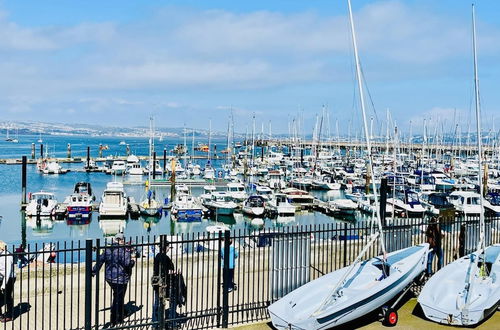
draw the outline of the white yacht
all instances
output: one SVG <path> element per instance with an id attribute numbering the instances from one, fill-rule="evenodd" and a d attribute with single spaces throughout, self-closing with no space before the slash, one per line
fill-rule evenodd
<path id="1" fill-rule="evenodd" d="M 211 193 L 211 200 L 206 200 L 204 206 L 211 210 L 215 215 L 232 215 L 237 207 L 237 204 L 234 202 L 232 197 L 226 192 L 216 192 Z"/>
<path id="2" fill-rule="evenodd" d="M 131 155 L 127 157 L 127 165 L 126 163 L 127 173 L 130 175 L 136 175 L 141 176 L 144 174 L 144 170 L 141 165 L 140 161 L 138 157 L 134 155 Z"/>
<path id="3" fill-rule="evenodd" d="M 57 205 L 57 201 L 54 194 L 49 192 L 45 192 L 41 191 L 36 193 L 31 194 L 28 204 L 26 208 L 26 215 L 31 217 L 32 216 L 52 216 Z"/>
<path id="4" fill-rule="evenodd" d="M 101 217 L 125 217 L 127 214 L 127 210 L 128 204 L 126 195 L 124 189 L 123 184 L 119 182 L 109 182 L 106 187 L 103 193 L 99 207 L 99 213 Z"/>
<path id="5" fill-rule="evenodd" d="M 455 191 L 450 194 L 448 198 L 451 204 L 455 206 L 457 213 L 462 214 L 466 216 L 477 216 L 481 213 L 480 196 L 478 193 L 469 191 Z"/>
<path id="6" fill-rule="evenodd" d="M 121 160 L 114 160 L 111 169 L 111 174 L 118 175 L 124 175 L 127 169 L 125 161 Z"/>
<path id="7" fill-rule="evenodd" d="M 293 217 L 295 214 L 295 210 L 296 210 L 295 206 L 289 203 L 286 195 L 278 193 L 273 196 L 275 197 L 266 203 L 266 206 L 269 211 L 279 217 Z"/>
<path id="8" fill-rule="evenodd" d="M 235 202 L 242 202 L 248 198 L 248 196 L 246 192 L 245 193 L 245 188 L 243 184 L 235 182 L 231 183 L 227 183 L 227 192 Z"/>
<path id="9" fill-rule="evenodd" d="M 271 199 L 272 199 L 273 193 L 272 189 L 266 186 L 257 186 L 256 189 L 256 195 L 258 195 L 262 197 L 267 201 Z"/>

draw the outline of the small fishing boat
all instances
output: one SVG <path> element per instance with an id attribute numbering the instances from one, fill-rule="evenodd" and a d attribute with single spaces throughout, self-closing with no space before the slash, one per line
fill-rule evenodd
<path id="1" fill-rule="evenodd" d="M 191 195 L 187 193 L 178 193 L 175 199 L 172 204 L 171 210 L 171 214 L 174 218 L 176 220 L 180 222 L 186 222 L 201 221 L 203 214 L 203 206 Z"/>
<path id="2" fill-rule="evenodd" d="M 65 203 L 67 204 L 66 211 L 68 218 L 88 218 L 92 211 L 92 206 L 94 199 L 90 183 L 86 182 L 78 182 L 75 186 L 74 193 L 66 198 Z"/>
<path id="3" fill-rule="evenodd" d="M 57 201 L 54 194 L 49 192 L 45 192 L 41 191 L 41 192 L 34 193 L 29 196 L 29 202 L 26 208 L 26 215 L 31 217 L 32 216 L 50 216 L 54 214 L 54 211 L 57 205 Z"/>

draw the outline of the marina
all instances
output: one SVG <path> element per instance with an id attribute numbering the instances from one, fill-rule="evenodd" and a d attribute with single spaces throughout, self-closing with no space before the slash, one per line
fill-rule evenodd
<path id="1" fill-rule="evenodd" d="M 91 0 L 87 4 L 28 6 L 7 1 L 0 4 L 1 21 L 7 37 L 1 38 L 0 69 L 8 79 L 0 87 L 0 222 L 0 329 L 155 329 L 246 329 L 311 330 L 397 327 L 411 329 L 451 327 L 497 328 L 500 296 L 500 133 L 495 105 L 500 99 L 494 88 L 498 85 L 500 30 L 495 16 L 500 4 L 482 3 L 476 24 L 476 7 L 450 1 L 428 3 L 369 0 L 264 3 L 159 1 L 153 4 L 111 1 L 105 6 Z"/>

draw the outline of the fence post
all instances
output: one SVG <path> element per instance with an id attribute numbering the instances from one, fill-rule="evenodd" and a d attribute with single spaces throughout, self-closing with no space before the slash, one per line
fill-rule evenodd
<path id="1" fill-rule="evenodd" d="M 160 329 L 166 329 L 165 310 L 165 294 L 167 294 L 165 289 L 167 280 L 170 282 L 168 283 L 170 291 L 172 290 L 173 283 L 173 273 L 163 277 L 163 274 L 168 273 L 169 269 L 163 269 L 164 265 L 160 264 L 159 266 L 158 273 L 159 278 L 158 282 L 158 306 L 157 313 L 160 313 L 157 316 L 158 324 Z M 166 235 L 161 235 L 160 240 L 159 253 L 166 251 L 166 247 L 167 241 Z M 171 292 L 168 292 L 170 299 L 176 299 L 172 297 Z M 158 325 L 154 325 L 154 327 Z M 170 311 L 169 314 L 170 317 Z"/>
<path id="2" fill-rule="evenodd" d="M 219 234 L 218 239 L 218 247 L 217 274 L 217 327 L 220 328 L 221 326 L 221 317 L 222 311 L 220 295 L 221 295 L 221 287 L 223 283 L 222 278 L 221 278 L 223 274 L 222 271 L 222 265 L 221 261 L 222 257 L 222 238 Z"/>
<path id="3" fill-rule="evenodd" d="M 223 272 L 223 292 L 222 323 L 222 327 L 227 329 L 228 325 L 229 303 L 228 299 L 229 287 L 229 259 L 230 247 L 230 231 L 224 231 L 224 249 Z"/>
<path id="4" fill-rule="evenodd" d="M 347 265 L 347 225 L 348 224 L 344 223 L 344 237 L 343 256 L 344 262 L 343 266 L 346 267 Z"/>
<path id="5" fill-rule="evenodd" d="M 96 329 L 98 329 L 99 323 L 99 282 L 99 272 L 97 272 L 95 276 L 95 306 L 94 310 L 95 314 L 95 319 L 94 324 Z M 100 239 L 96 239 L 96 256 L 99 256 L 100 252 Z"/>
<path id="6" fill-rule="evenodd" d="M 92 296 L 92 240 L 86 240 L 85 255 L 85 330 L 91 330 L 92 326 L 91 324 L 92 304 L 91 298 Z"/>

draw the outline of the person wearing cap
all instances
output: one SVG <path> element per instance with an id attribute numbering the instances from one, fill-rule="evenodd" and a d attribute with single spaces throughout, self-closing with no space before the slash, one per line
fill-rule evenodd
<path id="1" fill-rule="evenodd" d="M 442 231 L 438 222 L 438 217 L 433 217 L 430 221 L 426 233 L 427 243 L 429 243 L 429 247 L 431 250 L 428 255 L 427 268 L 427 275 L 430 276 L 432 275 L 432 265 L 435 254 L 438 258 L 437 271 L 443 267 L 443 261 L 442 239 L 444 235 Z"/>
<path id="2" fill-rule="evenodd" d="M 121 232 L 115 235 L 113 243 L 105 248 L 104 252 L 99 256 L 92 273 L 93 277 L 99 271 L 103 264 L 105 264 L 105 280 L 110 285 L 112 292 L 112 296 L 111 317 L 110 322 L 112 327 L 124 321 L 125 314 L 124 307 L 125 306 L 124 301 L 127 286 L 131 276 L 133 266 L 135 265 L 130 249 L 125 246 L 125 241 L 124 236 Z"/>
<path id="3" fill-rule="evenodd" d="M 13 297 L 14 285 L 16 279 L 15 274 L 14 259 L 12 255 L 7 250 L 6 243 L 0 240 L 0 273 L 1 283 L 0 288 L 1 292 L 0 305 L 2 306 L 6 306 L 6 310 L 5 313 L 0 315 L 0 322 L 7 322 L 12 320 L 13 318 L 14 301 Z"/>
<path id="4" fill-rule="evenodd" d="M 152 316 L 152 322 L 158 322 L 161 310 L 159 310 L 160 304 L 160 285 L 165 287 L 165 294 L 168 295 L 170 291 L 170 286 L 171 276 L 175 269 L 172 261 L 167 253 L 170 249 L 170 243 L 161 235 L 160 240 L 159 253 L 154 257 L 153 273 L 153 277 L 156 278 L 152 282 L 154 296 Z"/>

